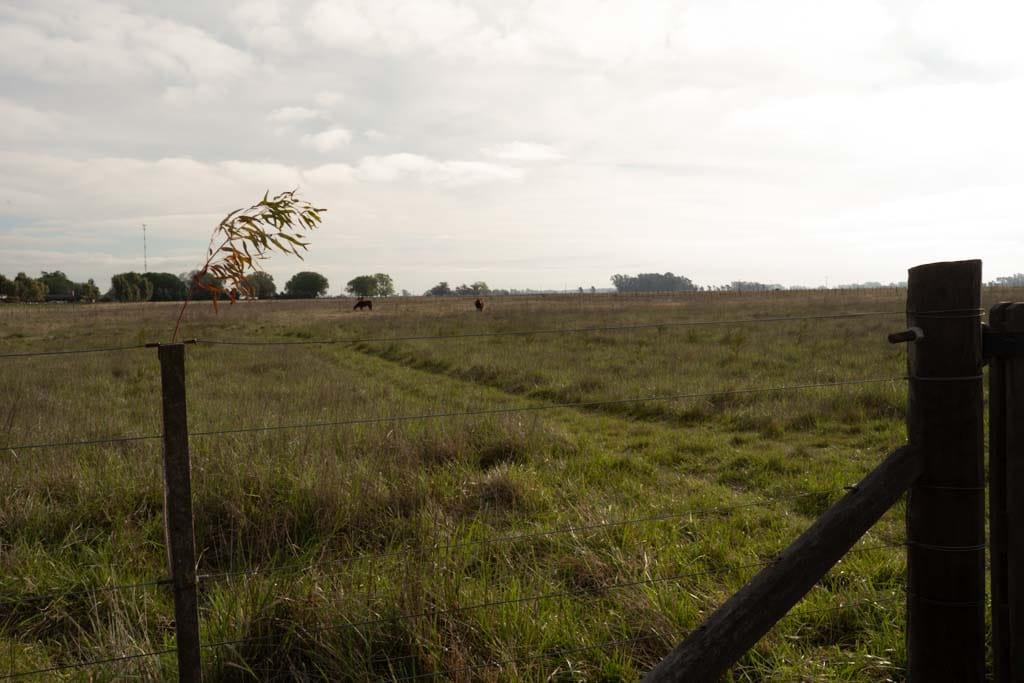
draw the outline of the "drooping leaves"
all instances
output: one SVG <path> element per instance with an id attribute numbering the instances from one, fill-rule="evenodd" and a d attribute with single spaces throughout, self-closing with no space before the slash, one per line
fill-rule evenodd
<path id="1" fill-rule="evenodd" d="M 200 289 L 210 292 L 215 311 L 221 296 L 227 297 L 232 304 L 242 295 L 253 296 L 255 291 L 245 275 L 259 270 L 258 263 L 275 251 L 300 257 L 310 244 L 305 240 L 307 232 L 316 229 L 321 223 L 321 214 L 327 209 L 319 208 L 297 197 L 297 190 L 283 192 L 271 198 L 268 190 L 259 202 L 245 209 L 238 209 L 227 214 L 213 231 L 205 263 L 192 276 L 189 290 Z M 176 339 L 187 300 L 181 309 L 172 339 Z"/>

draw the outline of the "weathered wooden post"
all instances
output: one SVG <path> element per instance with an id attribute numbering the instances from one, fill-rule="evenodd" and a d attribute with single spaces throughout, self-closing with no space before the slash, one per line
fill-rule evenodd
<path id="1" fill-rule="evenodd" d="M 194 533 L 191 501 L 190 468 L 185 381 L 185 353 L 183 343 L 158 345 L 158 355 L 161 368 L 164 452 L 163 457 L 165 490 L 164 501 L 165 536 L 174 600 L 176 641 L 179 681 L 189 683 L 202 681 L 200 650 Z"/>
<path id="2" fill-rule="evenodd" d="M 985 680 L 985 611 L 982 346 L 981 309 L 981 264 L 980 260 L 926 264 L 909 270 L 907 297 L 907 325 L 923 332 L 908 349 L 909 395 L 907 421 L 910 446 L 924 455 L 923 472 L 910 490 L 907 507 L 908 569 L 907 594 L 908 664 L 910 681 L 925 683 L 965 683 Z"/>
<path id="3" fill-rule="evenodd" d="M 1001 303 L 991 309 L 985 339 L 986 356 L 990 359 L 989 383 L 990 419 L 989 479 L 990 483 L 990 522 L 993 653 L 994 677 L 998 683 L 1024 680 L 1024 492 L 1021 488 L 1024 484 L 1024 303 Z"/>

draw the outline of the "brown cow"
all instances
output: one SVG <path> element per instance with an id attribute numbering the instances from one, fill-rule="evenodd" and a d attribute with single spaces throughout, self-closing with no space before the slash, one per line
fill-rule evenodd
<path id="1" fill-rule="evenodd" d="M 483 311 L 485 306 L 484 302 L 480 299 L 478 298 L 475 302 L 475 306 L 477 310 L 478 311 L 482 312 Z"/>
<path id="2" fill-rule="evenodd" d="M 372 301 L 360 298 L 356 303 L 353 308 L 353 310 L 362 310 L 366 308 L 372 311 Z"/>

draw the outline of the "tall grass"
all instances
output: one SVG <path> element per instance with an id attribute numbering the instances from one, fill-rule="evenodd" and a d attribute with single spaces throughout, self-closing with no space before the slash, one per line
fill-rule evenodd
<path id="1" fill-rule="evenodd" d="M 201 621 L 206 673 L 211 680 L 392 680 L 436 674 L 451 680 L 632 680 L 649 667 L 903 438 L 904 385 L 889 383 L 532 412 L 194 437 L 192 443 L 194 514 L 201 575 Z M 902 375 L 904 351 L 883 341 L 903 321 L 890 317 L 447 340 L 295 346 L 194 346 L 188 348 L 189 421 L 193 432 L 502 407 L 518 407 Z M 173 647 L 172 608 L 166 587 L 151 587 L 22 601 L 23 597 L 159 579 L 165 575 L 159 440 L 0 452 L 0 674 Z M 837 296 L 661 297 L 642 299 L 558 297 L 492 301 L 482 315 L 463 301 L 385 301 L 363 316 L 334 301 L 241 303 L 213 315 L 204 306 L 189 307 L 182 336 L 202 339 L 301 340 L 458 334 L 699 319 L 750 318 L 903 308 L 897 292 Z M 896 547 L 853 552 L 733 670 L 731 679 L 880 681 L 903 679 L 903 553 Z M 159 370 L 152 349 L 126 352 L 0 360 L 0 445 L 160 433 Z M 1 308 L 0 352 L 147 342 L 166 338 L 174 307 L 153 304 L 113 306 L 9 306 Z M 174 676 L 174 655 L 168 654 L 62 672 L 69 679 Z M 902 509 L 897 507 L 863 540 L 862 549 L 900 541 Z"/>

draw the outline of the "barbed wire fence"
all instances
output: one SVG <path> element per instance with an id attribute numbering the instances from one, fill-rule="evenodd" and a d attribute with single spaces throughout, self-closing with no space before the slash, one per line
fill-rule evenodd
<path id="1" fill-rule="evenodd" d="M 20 595 L 0 598 L 0 611 L 26 607 L 42 611 L 63 601 L 121 593 L 172 589 L 177 604 L 183 590 L 192 592 L 193 611 L 197 594 L 212 584 L 250 576 L 280 576 L 312 570 L 344 571 L 345 565 L 357 561 L 376 562 L 394 557 L 421 563 L 434 554 L 475 547 L 501 545 L 561 535 L 569 535 L 726 514 L 749 508 L 771 508 L 805 497 L 829 497 L 854 487 L 852 482 L 846 487 L 811 491 L 782 499 L 766 498 L 734 505 L 696 507 L 651 515 L 522 532 L 469 541 L 448 538 L 439 543 L 379 553 L 363 553 L 316 563 L 301 562 L 262 567 L 247 567 L 193 575 L 182 587 L 180 577 L 155 577 L 150 580 Z M 753 394 L 766 395 L 908 381 L 908 376 L 901 375 L 669 394 L 602 400 L 512 405 L 468 410 L 448 410 L 415 414 L 383 415 L 362 418 L 194 431 L 169 435 L 167 427 L 167 389 L 165 376 L 165 426 L 164 433 L 2 444 L 0 454 L 162 440 L 166 449 L 184 448 L 184 469 L 176 474 L 188 478 L 187 443 L 194 439 L 273 431 L 316 430 L 351 426 L 439 420 L 544 411 L 575 410 Z M 457 334 L 293 340 L 193 339 L 184 344 L 226 347 L 322 346 L 409 342 L 443 342 L 490 337 L 528 337 L 540 335 L 575 335 L 703 326 L 732 326 L 868 318 L 887 319 L 905 315 L 902 311 L 853 311 L 814 315 L 708 320 L 669 320 L 620 325 L 493 331 Z M 500 606 L 558 600 L 593 600 L 611 591 L 669 583 L 682 584 L 685 580 L 740 570 L 762 569 L 776 561 L 773 557 L 749 563 L 601 585 L 598 597 L 585 590 L 564 590 L 345 623 L 331 628 L 359 628 L 392 621 L 408 621 L 496 608 Z M 382 665 L 393 672 L 382 677 L 401 681 L 465 675 L 484 669 L 501 669 L 522 664 L 657 641 L 666 649 L 675 641 L 671 634 L 663 633 L 612 639 L 576 647 L 564 647 L 435 671 L 409 673 L 409 667 L 395 667 L 399 659 L 388 658 Z M 0 680 L 42 676 L 72 670 L 111 665 L 174 654 L 182 667 L 181 632 L 177 646 L 96 658 L 0 675 Z M 166 349 L 167 345 L 139 344 L 102 347 L 0 353 L 0 359 L 10 362 L 28 358 L 105 353 L 131 353 L 149 348 Z M 271 635 L 201 643 L 196 632 L 188 656 L 198 663 L 200 650 L 223 650 L 276 637 Z M 886 604 L 903 598 L 889 594 L 867 601 L 847 602 L 827 610 L 853 609 L 863 604 Z M 906 547 L 905 541 L 891 540 L 851 551 L 862 552 Z M 183 345 L 175 345 L 182 351 L 180 408 L 184 412 Z M 173 435 L 177 445 L 168 445 Z M 168 493 L 168 501 L 179 496 Z"/>

